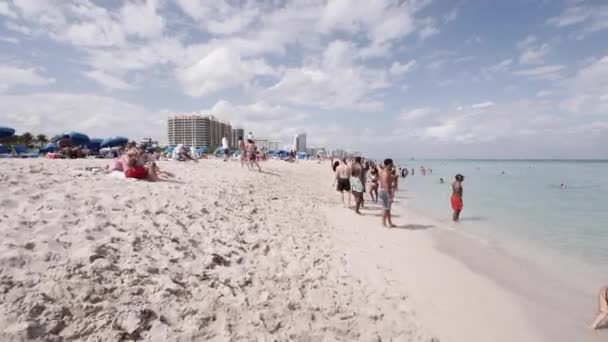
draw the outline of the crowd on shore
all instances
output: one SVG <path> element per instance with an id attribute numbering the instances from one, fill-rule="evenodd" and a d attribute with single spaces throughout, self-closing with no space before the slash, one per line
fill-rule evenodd
<path id="1" fill-rule="evenodd" d="M 391 212 L 391 207 L 399 187 L 399 176 L 404 179 L 410 174 L 410 170 L 406 167 L 400 167 L 394 164 L 393 160 L 389 158 L 381 162 L 366 160 L 358 156 L 353 158 L 344 158 L 337 160 L 331 159 L 332 170 L 335 174 L 334 184 L 341 197 L 343 206 L 351 209 L 351 197 L 354 197 L 354 212 L 360 215 L 365 202 L 364 196 L 368 189 L 371 200 L 375 203 L 380 202 L 383 211 L 382 220 L 383 227 L 395 227 L 392 221 Z M 453 210 L 453 220 L 458 222 L 463 206 L 463 186 L 464 176 L 457 174 L 452 185 L 451 205 Z M 421 175 L 432 174 L 432 169 L 420 166 Z M 411 176 L 415 174 L 415 169 L 411 168 Z M 444 183 L 442 177 L 439 183 Z"/>

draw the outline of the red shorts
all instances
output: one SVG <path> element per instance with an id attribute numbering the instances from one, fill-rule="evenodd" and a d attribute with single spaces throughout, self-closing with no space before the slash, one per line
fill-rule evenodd
<path id="1" fill-rule="evenodd" d="M 147 177 L 148 173 L 147 169 L 144 167 L 131 167 L 133 168 L 128 168 L 124 173 L 126 178 L 144 179 Z"/>
<path id="2" fill-rule="evenodd" d="M 461 211 L 463 207 L 463 202 L 461 197 L 456 196 L 452 196 L 451 199 L 451 205 L 453 210 L 456 211 Z"/>

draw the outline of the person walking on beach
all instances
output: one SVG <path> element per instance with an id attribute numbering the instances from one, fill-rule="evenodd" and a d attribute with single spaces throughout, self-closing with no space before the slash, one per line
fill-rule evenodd
<path id="1" fill-rule="evenodd" d="M 605 322 L 608 317 L 608 286 L 605 286 L 600 289 L 598 297 L 598 313 L 593 323 L 589 326 L 593 329 L 597 329 Z"/>
<path id="2" fill-rule="evenodd" d="M 238 148 L 240 152 L 240 159 L 242 168 L 244 168 L 245 165 L 247 161 L 245 143 L 242 136 L 240 136 L 238 142 Z"/>
<path id="3" fill-rule="evenodd" d="M 463 190 L 462 183 L 464 180 L 464 176 L 460 174 L 455 175 L 455 180 L 452 184 L 452 190 L 453 190 L 451 198 L 451 204 L 453 211 L 453 221 L 458 222 L 461 211 L 463 207 Z"/>
<path id="4" fill-rule="evenodd" d="M 258 171 L 262 173 L 262 170 L 257 160 L 257 149 L 254 140 L 248 140 L 247 151 L 247 156 L 249 163 L 250 170 L 251 169 L 253 169 L 253 165 L 257 166 Z"/>
<path id="5" fill-rule="evenodd" d="M 346 158 L 342 158 L 340 165 L 336 169 L 335 175 L 337 183 L 337 187 L 336 190 L 341 193 L 343 206 L 346 208 L 347 207 L 344 199 L 344 192 L 346 191 L 348 194 L 348 208 L 350 208 L 351 198 L 351 186 L 350 182 L 351 170 L 350 166 L 346 163 Z"/>
<path id="6" fill-rule="evenodd" d="M 362 182 L 361 178 L 363 171 L 363 167 L 361 163 L 361 157 L 356 157 L 354 162 L 351 167 L 351 173 L 350 182 L 352 194 L 355 199 L 355 212 L 361 215 L 359 210 L 362 204 L 363 200 L 363 194 L 365 190 Z"/>
<path id="7" fill-rule="evenodd" d="M 224 136 L 222 139 L 222 145 L 224 156 L 224 161 L 228 161 L 228 160 L 230 153 L 230 149 L 227 137 Z"/>
<path id="8" fill-rule="evenodd" d="M 380 187 L 379 194 L 379 198 L 383 209 L 382 222 L 384 227 L 397 227 L 392 223 L 391 216 L 391 209 L 393 193 L 393 175 L 392 173 L 393 163 L 392 159 L 385 159 L 383 165 L 384 163 L 384 168 L 380 171 L 379 178 Z"/>

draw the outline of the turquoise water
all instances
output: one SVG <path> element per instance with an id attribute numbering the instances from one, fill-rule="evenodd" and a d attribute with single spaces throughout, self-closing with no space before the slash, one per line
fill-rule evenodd
<path id="1" fill-rule="evenodd" d="M 556 268 L 578 268 L 608 275 L 608 161 L 535 161 L 426 160 L 422 161 L 404 161 L 399 165 L 416 168 L 415 176 L 410 175 L 400 183 L 400 188 L 410 199 L 407 204 L 411 209 L 444 222 L 485 242 L 499 245 L 509 251 Z M 449 200 L 451 193 L 450 185 L 457 173 L 465 174 L 464 189 L 464 209 L 459 224 L 450 223 L 451 210 Z M 433 173 L 422 177 L 420 165 L 433 169 Z M 440 178 L 445 179 L 445 184 L 438 183 Z M 562 190 L 560 183 L 566 185 Z"/>

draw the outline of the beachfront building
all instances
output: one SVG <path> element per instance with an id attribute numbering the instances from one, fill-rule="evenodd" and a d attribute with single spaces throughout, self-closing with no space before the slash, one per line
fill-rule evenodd
<path id="1" fill-rule="evenodd" d="M 234 128 L 236 129 L 232 129 L 232 132 L 230 140 L 231 142 L 231 147 L 235 148 L 238 146 L 238 142 L 239 138 L 246 139 L 243 128 Z"/>
<path id="2" fill-rule="evenodd" d="M 293 150 L 294 148 L 296 152 L 301 152 L 306 153 L 306 135 L 307 134 L 303 133 L 302 134 L 298 134 L 294 136 L 293 145 Z"/>
<path id="3" fill-rule="evenodd" d="M 230 124 L 219 120 L 213 116 L 194 115 L 177 115 L 173 116 L 168 119 L 168 139 L 170 145 L 184 144 L 188 146 L 214 148 L 220 145 L 223 137 L 231 138 L 232 130 Z"/>

